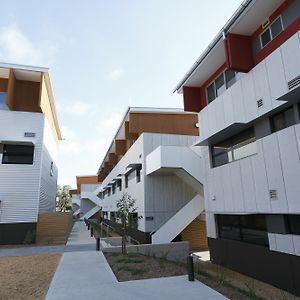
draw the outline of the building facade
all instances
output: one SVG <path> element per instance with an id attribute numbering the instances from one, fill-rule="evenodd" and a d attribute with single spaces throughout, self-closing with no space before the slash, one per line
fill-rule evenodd
<path id="1" fill-rule="evenodd" d="M 205 169 L 204 191 L 210 253 L 212 261 L 300 295 L 300 147 L 300 1 L 265 0 L 267 1 L 247 0 L 242 4 L 179 84 L 175 90 L 183 94 L 185 111 L 199 112 L 200 134 L 199 148 L 201 148 L 203 164 L 198 167 Z"/>
<path id="2" fill-rule="evenodd" d="M 57 119 L 51 84 L 48 69 L 0 63 L 0 70 L 0 244 L 9 244 L 22 243 L 26 240 L 26 236 L 30 235 L 34 238 L 38 214 L 55 210 L 57 175 L 57 148 L 61 135 Z"/>
<path id="3" fill-rule="evenodd" d="M 94 202 L 103 210 L 104 222 L 113 227 L 118 225 L 118 218 L 116 202 L 126 193 L 136 200 L 136 206 L 137 210 L 133 217 L 133 222 L 129 232 L 133 242 L 144 243 L 164 243 L 176 240 L 189 240 L 193 249 L 207 248 L 207 242 L 204 210 L 203 187 L 201 181 L 202 174 L 194 165 L 194 160 L 200 160 L 197 147 L 192 146 L 199 139 L 197 126 L 197 115 L 193 113 L 185 113 L 181 110 L 171 109 L 135 108 L 131 107 L 127 111 L 111 144 L 99 168 L 98 177 L 102 184 L 94 193 L 100 199 Z"/>

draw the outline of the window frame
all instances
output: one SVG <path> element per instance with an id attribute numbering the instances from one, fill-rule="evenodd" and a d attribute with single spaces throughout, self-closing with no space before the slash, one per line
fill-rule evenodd
<path id="1" fill-rule="evenodd" d="M 3 143 L 2 150 L 1 164 L 4 165 L 33 165 L 35 160 L 35 145 L 30 143 L 31 144 L 26 144 L 10 143 L 12 144 Z M 32 157 L 32 162 L 28 163 L 29 162 L 4 162 L 5 158 L 5 157 L 9 157 L 9 154 L 8 155 L 5 153 L 7 145 L 8 146 L 12 146 L 19 147 L 17 146 L 26 147 L 31 147 L 32 149 L 32 154 L 28 154 L 24 156 L 24 152 L 23 155 L 23 157 Z M 22 156 L 21 154 L 17 153 L 17 155 L 15 154 L 10 154 L 12 156 Z"/>
<path id="2" fill-rule="evenodd" d="M 261 49 L 259 50 L 261 50 L 265 47 L 275 38 L 282 32 L 284 31 L 284 25 L 282 20 L 282 16 L 280 14 L 278 17 L 269 24 L 259 36 L 260 43 Z M 271 26 L 279 19 L 280 19 L 281 27 L 282 27 L 282 31 L 278 34 L 275 36 L 274 37 L 271 29 Z M 262 40 L 262 36 L 266 31 L 270 31 L 269 32 L 271 38 L 270 41 L 263 46 Z"/>
<path id="3" fill-rule="evenodd" d="M 255 128 L 253 127 L 249 127 L 249 128 L 242 131 L 230 137 L 215 144 L 210 146 L 211 165 L 213 169 L 214 168 L 219 167 L 238 160 L 249 157 L 256 154 L 258 152 L 239 158 L 235 158 L 234 151 L 243 147 L 247 145 L 249 145 L 257 141 L 255 133 Z M 214 158 L 215 157 L 220 155 L 222 154 L 217 154 L 213 155 L 214 148 L 223 143 L 228 143 L 229 145 L 227 149 L 228 162 L 219 165 L 215 165 Z M 253 134 L 253 137 L 247 139 L 237 143 L 232 142 L 238 137 L 238 136 L 243 134 L 251 130 L 252 130 Z M 229 158 L 230 155 L 231 161 Z"/>
<path id="4" fill-rule="evenodd" d="M 207 104 L 209 104 L 214 101 L 214 100 L 220 96 L 228 89 L 234 85 L 237 81 L 237 76 L 238 72 L 229 69 L 225 69 L 208 84 L 207 84 L 205 88 L 206 94 L 206 100 Z M 216 80 L 222 75 L 224 83 L 225 89 L 223 92 L 218 95 L 216 88 Z M 229 86 L 227 81 L 226 74 L 227 71 L 233 71 L 234 73 L 235 82 Z M 210 101 L 208 95 L 208 88 L 211 86 L 215 87 L 214 88 L 214 94 L 215 98 Z"/>
<path id="5" fill-rule="evenodd" d="M 271 131 L 272 134 L 276 132 L 278 132 L 296 124 L 297 122 L 295 116 L 295 112 L 293 104 L 292 106 L 286 108 L 270 116 L 269 119 Z M 276 130 L 275 128 L 274 119 L 278 116 L 283 116 L 283 119 L 284 127 L 281 129 Z M 287 121 L 285 117 L 285 114 L 288 110 L 292 110 L 293 116 L 293 122 L 295 122 L 291 125 L 287 126 Z"/>

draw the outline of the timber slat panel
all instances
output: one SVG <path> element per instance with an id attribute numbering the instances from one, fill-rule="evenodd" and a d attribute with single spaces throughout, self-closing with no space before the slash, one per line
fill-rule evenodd
<path id="1" fill-rule="evenodd" d="M 189 241 L 191 250 L 206 250 L 208 249 L 208 245 L 206 227 L 206 222 L 201 220 L 196 219 L 182 231 L 181 236 L 183 241 Z"/>
<path id="2" fill-rule="evenodd" d="M 47 213 L 39 214 L 38 219 L 37 225 L 36 240 L 38 244 L 51 243 L 55 244 L 58 243 L 65 243 L 67 240 L 69 235 L 72 218 L 72 215 L 69 213 L 55 212 L 57 213 Z"/>

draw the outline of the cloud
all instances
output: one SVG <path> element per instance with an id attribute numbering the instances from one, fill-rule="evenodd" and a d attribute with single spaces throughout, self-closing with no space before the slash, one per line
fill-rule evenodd
<path id="1" fill-rule="evenodd" d="M 108 76 L 109 80 L 113 80 L 114 81 L 118 80 L 123 77 L 124 73 L 124 70 L 120 68 L 116 68 L 118 69 L 115 69 L 109 72 Z"/>
<path id="2" fill-rule="evenodd" d="M 5 26 L 0 27 L 0 60 L 5 62 L 9 62 L 23 64 L 27 64 L 47 66 L 51 63 L 54 55 L 58 52 L 58 48 L 52 43 L 48 41 L 44 41 L 34 42 L 27 37 L 18 27 L 15 23 L 11 25 Z"/>
<path id="3" fill-rule="evenodd" d="M 80 116 L 80 115 L 84 115 L 88 113 L 92 113 L 94 111 L 92 105 L 82 101 L 74 101 L 70 104 L 58 104 L 57 107 L 59 112 L 64 113 Z"/>
<path id="4" fill-rule="evenodd" d="M 117 130 L 122 120 L 123 115 L 119 112 L 113 112 L 108 115 L 104 116 L 98 123 L 96 126 L 96 130 L 100 133 L 104 135 L 104 134 L 108 134 L 112 136 Z"/>

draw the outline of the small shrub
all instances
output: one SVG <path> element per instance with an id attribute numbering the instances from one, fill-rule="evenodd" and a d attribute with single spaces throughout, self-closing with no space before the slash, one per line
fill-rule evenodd
<path id="1" fill-rule="evenodd" d="M 108 252 L 109 256 L 114 257 L 120 256 L 122 254 L 119 252 L 109 252 L 109 254 Z"/>
<path id="2" fill-rule="evenodd" d="M 31 244 L 35 242 L 36 234 L 35 230 L 31 230 L 33 231 L 27 231 L 27 232 L 24 239 L 23 244 Z"/>

